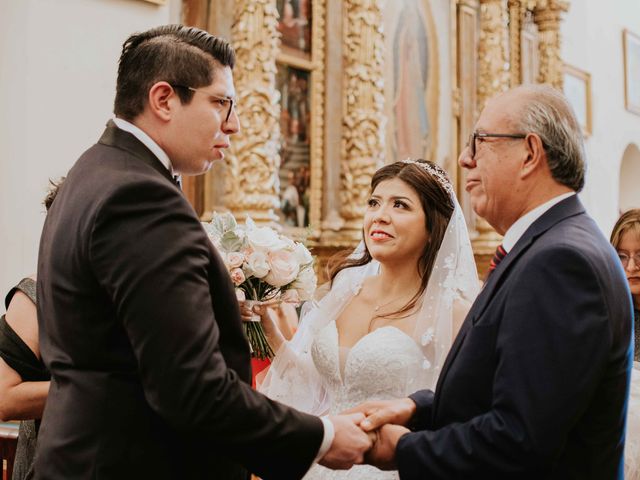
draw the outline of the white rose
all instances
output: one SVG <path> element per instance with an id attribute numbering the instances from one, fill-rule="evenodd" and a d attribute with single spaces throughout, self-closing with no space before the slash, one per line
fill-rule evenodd
<path id="1" fill-rule="evenodd" d="M 235 288 L 236 299 L 239 301 L 237 302 L 242 302 L 246 301 L 246 296 L 243 290 L 242 290 L 238 288 L 236 290 Z"/>
<path id="2" fill-rule="evenodd" d="M 242 265 L 245 259 L 243 254 L 239 252 L 231 252 L 226 255 L 225 263 L 226 263 L 228 269 L 238 268 Z"/>
<path id="3" fill-rule="evenodd" d="M 285 250 L 279 250 L 268 253 L 267 257 L 271 270 L 265 278 L 266 282 L 276 287 L 282 287 L 292 282 L 297 277 L 299 270 L 299 264 L 297 261 L 293 252 Z"/>
<path id="4" fill-rule="evenodd" d="M 296 243 L 294 252 L 297 260 L 301 266 L 307 265 L 313 262 L 313 258 L 311 254 L 307 248 L 301 243 Z"/>
<path id="5" fill-rule="evenodd" d="M 247 230 L 247 239 L 251 247 L 255 250 L 267 253 L 285 248 L 286 244 L 274 230 L 268 227 L 255 227 Z"/>
<path id="6" fill-rule="evenodd" d="M 292 284 L 290 288 L 297 290 L 301 301 L 307 301 L 312 299 L 317 286 L 317 278 L 312 264 L 301 270 L 298 276 Z"/>
<path id="7" fill-rule="evenodd" d="M 267 256 L 262 252 L 258 251 L 253 251 L 247 258 L 245 266 L 245 271 L 248 276 L 253 276 L 257 278 L 262 278 L 266 276 L 269 272 L 270 268 L 269 264 L 267 260 Z"/>

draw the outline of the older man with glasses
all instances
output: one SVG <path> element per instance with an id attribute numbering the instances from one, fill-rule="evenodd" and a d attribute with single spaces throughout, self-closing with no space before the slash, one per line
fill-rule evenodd
<path id="1" fill-rule="evenodd" d="M 486 284 L 470 311 L 454 343 L 440 375 L 435 392 L 420 391 L 403 400 L 366 404 L 360 409 L 370 416 L 361 424 L 367 429 L 381 428 L 369 461 L 383 467 L 397 466 L 401 479 L 451 479 L 456 478 L 597 480 L 622 478 L 626 404 L 631 364 L 631 306 L 629 289 L 612 247 L 586 212 L 576 194 L 584 187 L 585 159 L 581 129 L 564 95 L 549 86 L 521 86 L 490 100 L 458 161 L 468 172 L 465 186 L 475 212 L 486 219 L 504 237 Z"/>

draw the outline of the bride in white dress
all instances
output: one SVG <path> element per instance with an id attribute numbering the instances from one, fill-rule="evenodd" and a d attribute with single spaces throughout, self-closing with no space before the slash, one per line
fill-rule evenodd
<path id="1" fill-rule="evenodd" d="M 433 388 L 453 338 L 479 288 L 478 278 L 465 222 L 446 173 L 432 162 L 406 160 L 382 167 L 372 178 L 370 198 L 363 222 L 364 243 L 344 262 L 334 270 L 330 292 L 318 302 L 305 305 L 297 333 L 289 343 L 285 341 L 268 313 L 262 316 L 265 332 L 277 355 L 259 390 L 272 398 L 313 414 L 335 414 L 370 400 L 401 398 L 420 389 Z M 304 479 L 397 479 L 397 472 L 384 472 L 367 465 L 358 465 L 347 471 L 333 471 L 315 464 Z"/>

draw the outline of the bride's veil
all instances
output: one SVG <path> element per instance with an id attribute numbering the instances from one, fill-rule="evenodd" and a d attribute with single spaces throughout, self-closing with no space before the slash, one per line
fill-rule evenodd
<path id="1" fill-rule="evenodd" d="M 460 324 L 462 319 L 455 316 L 464 314 L 478 293 L 479 285 L 475 262 L 464 218 L 457 200 L 453 197 L 455 208 L 448 225 L 423 297 L 413 334 L 414 341 L 421 347 L 424 359 L 416 370 L 407 373 L 407 384 L 411 392 L 427 388 L 434 388 L 439 374 L 454 337 L 454 324 Z M 303 307 L 298 329 L 292 340 L 280 348 L 259 390 L 271 398 L 306 412 L 318 415 L 326 413 L 331 403 L 330 396 L 322 378 L 315 368 L 311 355 L 313 341 L 318 333 L 332 320 L 336 319 L 354 295 L 358 293 L 365 278 L 379 273 L 379 264 L 374 260 L 363 266 L 344 269 L 337 275 L 329 292 L 319 301 L 307 302 Z M 352 254 L 358 258 L 363 247 L 362 242 Z"/>

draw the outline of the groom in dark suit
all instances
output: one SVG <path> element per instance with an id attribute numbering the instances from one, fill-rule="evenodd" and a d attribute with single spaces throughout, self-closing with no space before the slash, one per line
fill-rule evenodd
<path id="1" fill-rule="evenodd" d="M 443 367 L 435 392 L 420 391 L 403 400 L 365 404 L 360 409 L 371 416 L 362 425 L 369 430 L 383 425 L 369 461 L 385 468 L 398 468 L 402 479 L 559 479 L 601 480 L 622 479 L 626 409 L 632 353 L 631 341 L 632 321 L 630 294 L 616 254 L 575 195 L 584 185 L 585 160 L 581 130 L 564 96 L 549 86 L 519 87 L 488 102 L 458 163 L 468 170 L 466 185 L 474 210 L 504 236 L 485 286 L 472 306 Z"/>
<path id="2" fill-rule="evenodd" d="M 71 169 L 46 220 L 41 239 L 38 270 L 38 310 L 42 356 L 53 377 L 38 439 L 35 472 L 38 479 L 246 479 L 250 470 L 264 478 L 291 479 L 302 477 L 315 458 L 330 467 L 347 468 L 362 459 L 371 442 L 356 424 L 365 416 L 337 416 L 321 419 L 292 410 L 250 389 L 249 347 L 242 331 L 239 310 L 227 271 L 173 177 L 177 174 L 201 174 L 222 158 L 231 138 L 239 129 L 232 73 L 235 55 L 228 43 L 200 30 L 176 25 L 161 27 L 130 37 L 124 44 L 118 71 L 115 116 L 96 145 L 87 150 Z"/>

